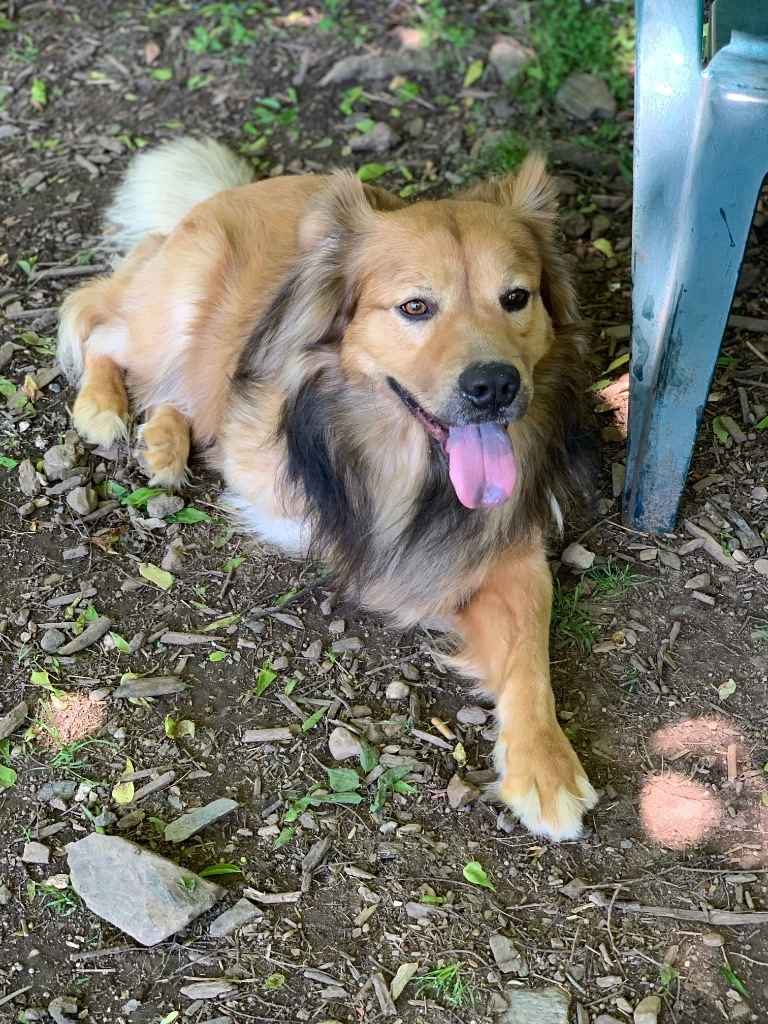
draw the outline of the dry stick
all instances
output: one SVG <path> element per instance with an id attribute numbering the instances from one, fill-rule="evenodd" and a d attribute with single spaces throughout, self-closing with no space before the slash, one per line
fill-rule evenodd
<path id="1" fill-rule="evenodd" d="M 686 921 L 725 926 L 768 924 L 768 911 L 737 912 L 720 910 L 700 911 L 643 905 L 632 902 L 611 901 L 597 893 L 593 893 L 587 898 L 598 907 L 605 909 L 612 905 L 614 909 L 629 913 L 635 913 L 653 917 L 666 917 Z"/>
<path id="2" fill-rule="evenodd" d="M 758 349 L 748 340 L 746 340 L 745 343 L 748 348 L 760 359 L 764 362 L 768 364 L 768 357 Z"/>

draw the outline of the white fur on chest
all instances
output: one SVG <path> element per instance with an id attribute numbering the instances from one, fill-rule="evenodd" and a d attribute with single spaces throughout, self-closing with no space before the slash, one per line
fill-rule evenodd
<path id="1" fill-rule="evenodd" d="M 310 543 L 310 528 L 306 520 L 286 517 L 273 517 L 266 509 L 229 492 L 227 496 L 227 504 L 238 511 L 247 525 L 265 542 L 278 548 L 284 553 L 293 557 L 306 557 Z"/>

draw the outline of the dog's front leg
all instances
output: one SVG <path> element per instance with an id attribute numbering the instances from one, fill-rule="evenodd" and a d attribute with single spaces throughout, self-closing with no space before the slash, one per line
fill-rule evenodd
<path id="1" fill-rule="evenodd" d="M 537 541 L 504 553 L 459 615 L 459 631 L 467 643 L 458 660 L 461 668 L 480 680 L 481 687 L 495 697 L 499 727 L 496 760 L 500 777 L 498 792 L 530 831 L 558 840 L 574 838 L 580 834 L 582 814 L 596 804 L 597 796 L 557 720 L 549 673 L 549 633 L 552 597 L 552 582 L 542 543 Z"/>

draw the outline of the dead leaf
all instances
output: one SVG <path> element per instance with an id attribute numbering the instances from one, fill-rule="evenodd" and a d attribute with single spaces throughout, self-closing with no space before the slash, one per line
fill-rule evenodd
<path id="1" fill-rule="evenodd" d="M 42 396 L 42 392 L 39 387 L 34 377 L 30 374 L 26 374 L 21 390 L 33 403 Z"/>
<path id="2" fill-rule="evenodd" d="M 144 49 L 144 60 L 146 65 L 152 65 L 158 58 L 161 52 L 161 47 L 153 40 L 149 40 Z"/>

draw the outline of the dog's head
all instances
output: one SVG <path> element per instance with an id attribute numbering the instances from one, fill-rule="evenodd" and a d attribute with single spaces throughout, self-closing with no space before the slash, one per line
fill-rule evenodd
<path id="1" fill-rule="evenodd" d="M 337 296 L 335 325 L 321 344 L 334 341 L 345 380 L 370 388 L 376 400 L 395 403 L 441 446 L 449 460 L 451 478 L 461 502 L 470 507 L 503 504 L 515 485 L 516 465 L 508 426 L 524 417 L 535 396 L 536 368 L 554 343 L 554 327 L 576 319 L 573 295 L 552 239 L 556 197 L 540 157 L 528 157 L 517 176 L 489 183 L 453 199 L 406 204 L 378 189 L 364 188 L 352 174 L 338 174 L 305 213 L 298 229 L 301 248 L 327 274 L 332 274 L 344 297 Z"/>

